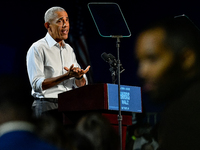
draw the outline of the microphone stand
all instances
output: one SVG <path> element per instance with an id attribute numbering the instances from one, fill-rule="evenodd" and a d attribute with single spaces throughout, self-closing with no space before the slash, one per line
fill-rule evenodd
<path id="1" fill-rule="evenodd" d="M 115 84 L 116 78 L 115 79 L 116 73 L 113 67 L 110 65 L 111 68 L 109 69 L 111 72 L 112 79 L 112 83 Z"/>
<path id="2" fill-rule="evenodd" d="M 120 35 L 115 35 L 113 36 L 112 37 L 112 38 L 116 38 L 117 39 L 116 43 L 117 51 L 117 66 L 119 67 L 117 67 L 118 83 L 118 100 L 119 112 L 118 117 L 119 129 L 120 145 L 120 150 L 122 150 L 122 122 L 121 107 L 120 92 L 120 66 L 121 62 L 120 64 L 119 54 L 120 42 L 120 38 L 124 37 Z"/>

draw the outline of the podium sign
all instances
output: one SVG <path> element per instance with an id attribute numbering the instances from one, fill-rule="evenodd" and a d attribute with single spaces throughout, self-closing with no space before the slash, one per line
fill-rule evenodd
<path id="1" fill-rule="evenodd" d="M 140 87 L 132 86 L 120 85 L 120 93 L 121 107 L 121 111 L 136 112 L 141 113 L 142 111 L 141 94 L 141 89 Z M 118 97 L 117 91 L 118 89 L 118 85 L 114 84 L 107 84 L 108 96 L 108 110 L 119 110 Z"/>

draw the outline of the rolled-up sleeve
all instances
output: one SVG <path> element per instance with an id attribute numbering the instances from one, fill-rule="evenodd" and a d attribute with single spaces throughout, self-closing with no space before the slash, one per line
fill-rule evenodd
<path id="1" fill-rule="evenodd" d="M 44 80 L 45 79 L 44 74 L 44 69 L 43 60 L 41 55 L 39 55 L 39 53 L 35 45 L 33 44 L 30 48 L 27 54 L 26 61 L 27 59 L 27 70 L 30 82 L 31 85 L 33 90 L 35 91 L 33 92 L 42 92 L 42 83 Z"/>

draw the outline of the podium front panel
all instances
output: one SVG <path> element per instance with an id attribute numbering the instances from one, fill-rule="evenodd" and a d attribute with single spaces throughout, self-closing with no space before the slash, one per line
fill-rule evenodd
<path id="1" fill-rule="evenodd" d="M 74 90 L 69 91 L 62 93 L 61 92 L 58 96 L 58 110 L 61 111 L 76 111 L 95 110 L 107 110 L 108 108 L 107 88 L 107 85 L 105 84 L 96 84 L 94 85 L 89 85 L 74 89 Z"/>

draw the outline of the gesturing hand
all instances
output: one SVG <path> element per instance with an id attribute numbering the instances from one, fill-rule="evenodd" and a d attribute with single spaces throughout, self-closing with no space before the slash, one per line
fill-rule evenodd
<path id="1" fill-rule="evenodd" d="M 73 64 L 69 67 L 71 68 L 64 67 L 64 68 L 67 72 L 67 73 L 70 77 L 74 77 L 79 78 L 85 74 L 89 71 L 90 66 L 88 66 L 85 70 L 78 67 L 74 67 L 74 64 Z"/>

